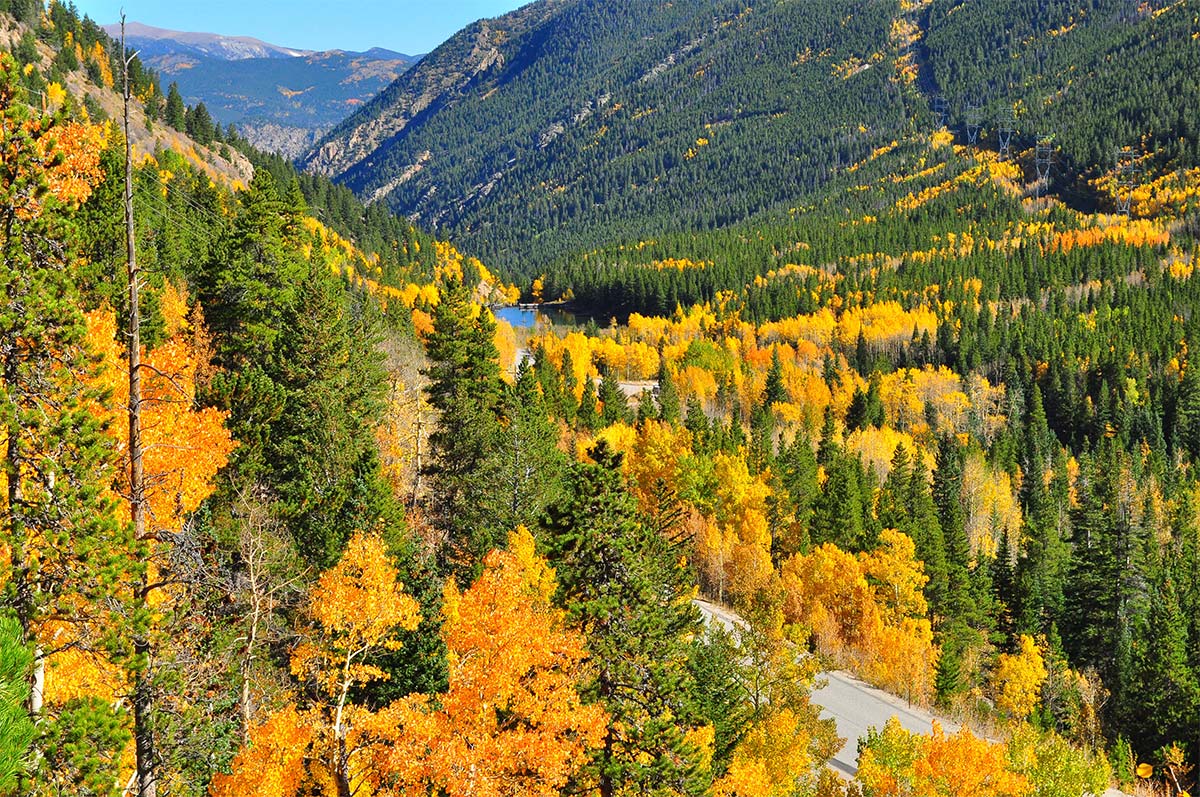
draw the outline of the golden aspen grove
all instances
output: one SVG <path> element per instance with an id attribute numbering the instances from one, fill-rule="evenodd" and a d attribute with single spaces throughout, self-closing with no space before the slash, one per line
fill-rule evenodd
<path id="1" fill-rule="evenodd" d="M 1200 373 L 1200 280 L 1200 7 L 1192 0 L 965 0 L 497 0 L 479 23 L 450 8 L 428 13 L 466 28 L 407 57 L 416 3 L 342 13 L 383 48 L 312 51 L 128 22 L 98 26 L 101 2 L 0 1 L 0 797 L 1188 797 L 1200 787 Z M 320 28 L 295 1 L 263 4 L 279 20 Z M 212 6 L 206 30 L 245 24 L 233 9 Z"/>

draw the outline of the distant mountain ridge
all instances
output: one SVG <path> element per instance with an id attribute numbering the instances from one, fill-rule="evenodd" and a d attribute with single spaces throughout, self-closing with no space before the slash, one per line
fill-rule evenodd
<path id="1" fill-rule="evenodd" d="M 362 52 L 340 50 L 316 51 L 280 46 L 249 37 L 174 31 L 136 23 L 126 23 L 126 44 L 163 76 L 164 85 L 174 81 L 187 104 L 202 102 L 220 124 L 234 124 L 254 146 L 292 158 L 307 148 L 323 133 L 388 86 L 415 61 L 414 57 L 379 47 Z M 105 30 L 114 37 L 120 37 L 119 25 L 106 25 Z"/>
<path id="2" fill-rule="evenodd" d="M 156 27 L 137 22 L 127 22 L 125 31 L 127 44 L 142 51 L 144 60 L 165 54 L 178 54 L 184 50 L 196 55 L 231 60 L 255 58 L 289 58 L 314 54 L 312 50 L 283 47 L 245 36 L 231 36 L 212 33 L 178 31 Z M 118 23 L 103 25 L 104 30 L 115 39 L 119 39 L 121 31 Z"/>

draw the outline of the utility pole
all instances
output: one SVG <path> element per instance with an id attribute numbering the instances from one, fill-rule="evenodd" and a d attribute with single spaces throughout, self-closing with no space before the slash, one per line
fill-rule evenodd
<path id="1" fill-rule="evenodd" d="M 1118 212 L 1126 216 L 1130 216 L 1132 208 L 1132 194 L 1138 183 L 1139 168 L 1135 152 L 1130 149 L 1120 149 L 1116 154 L 1116 199 Z"/>
<path id="2" fill-rule="evenodd" d="M 1012 136 L 1015 131 L 1015 116 L 1011 106 L 1006 106 L 999 112 L 997 123 L 999 156 L 1001 160 L 1006 160 L 1010 157 Z"/>
<path id="3" fill-rule="evenodd" d="M 932 107 L 935 119 L 935 125 L 938 129 L 944 126 L 948 117 L 949 105 L 944 95 L 939 93 L 933 97 Z"/>
<path id="4" fill-rule="evenodd" d="M 146 487 L 143 463 L 141 366 L 140 359 L 140 271 L 137 265 L 133 200 L 133 174 L 130 120 L 130 100 L 129 67 L 136 54 L 127 53 L 125 37 L 125 14 L 121 13 L 121 45 L 123 70 L 123 124 L 125 140 L 125 171 L 124 204 L 126 235 L 129 313 L 128 348 L 129 401 L 128 408 L 128 442 L 130 481 L 130 508 L 136 546 L 146 545 Z M 134 626 L 134 692 L 133 697 L 137 793 L 138 797 L 156 797 L 155 747 L 152 723 L 152 679 L 150 671 L 150 652 L 149 629 Z M 146 575 L 141 575 L 134 598 L 139 607 L 147 600 L 148 583 Z"/>
<path id="5" fill-rule="evenodd" d="M 1054 149 L 1054 135 L 1042 135 L 1037 139 L 1035 155 L 1035 162 L 1037 173 L 1036 195 L 1040 199 L 1044 189 L 1048 190 L 1053 167 Z"/>
<path id="6" fill-rule="evenodd" d="M 969 146 L 977 146 L 980 131 L 982 123 L 982 109 L 979 101 L 975 96 L 968 99 L 965 110 L 965 121 L 967 138 Z"/>

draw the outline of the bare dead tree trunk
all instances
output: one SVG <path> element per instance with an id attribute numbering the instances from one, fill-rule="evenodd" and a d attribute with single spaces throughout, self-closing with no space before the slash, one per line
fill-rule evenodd
<path id="1" fill-rule="evenodd" d="M 124 204 L 126 232 L 129 314 L 128 351 L 129 404 L 128 409 L 128 447 L 130 463 L 130 507 L 135 539 L 139 545 L 146 542 L 146 521 L 145 514 L 146 486 L 143 466 L 141 366 L 140 361 L 140 319 L 139 286 L 140 274 L 136 259 L 133 188 L 132 145 L 130 135 L 130 100 L 129 67 L 133 56 L 127 52 L 125 42 L 125 16 L 121 16 L 121 40 L 123 71 L 123 123 L 125 139 L 125 171 Z M 149 629 L 136 629 L 134 643 L 135 666 L 133 699 L 136 766 L 139 797 L 156 797 L 157 790 L 155 761 L 156 753 L 152 724 L 153 699 L 150 666 Z M 136 590 L 135 601 L 142 604 L 147 600 L 148 582 L 143 574 Z"/>

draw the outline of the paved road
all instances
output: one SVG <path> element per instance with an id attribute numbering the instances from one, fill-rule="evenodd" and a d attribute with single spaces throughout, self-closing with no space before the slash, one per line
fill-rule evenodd
<path id="1" fill-rule="evenodd" d="M 881 728 L 891 716 L 896 715 L 906 730 L 929 734 L 934 717 L 931 713 L 910 705 L 902 699 L 870 686 L 844 671 L 833 671 L 823 673 L 812 696 L 813 703 L 822 708 L 821 717 L 834 719 L 839 736 L 845 739 L 844 746 L 829 763 L 848 779 L 857 772 L 857 743 L 859 738 L 865 736 L 869 727 Z M 727 609 L 705 601 L 695 601 L 708 623 L 715 621 L 734 633 L 744 623 L 736 614 Z M 958 731 L 959 725 L 950 720 L 938 717 L 942 725 L 948 733 Z"/>
<path id="2" fill-rule="evenodd" d="M 839 736 L 845 738 L 845 744 L 829 763 L 845 777 L 851 777 L 857 772 L 857 741 L 865 735 L 870 727 L 882 728 L 890 717 L 896 716 L 907 731 L 927 734 L 931 732 L 934 715 L 895 696 L 870 686 L 844 671 L 831 671 L 822 674 L 823 684 L 813 690 L 812 703 L 822 708 L 821 717 L 835 719 Z M 957 732 L 960 726 L 951 720 L 941 717 L 936 717 L 947 733 Z"/>
<path id="3" fill-rule="evenodd" d="M 839 736 L 845 739 L 843 747 L 829 763 L 842 777 L 851 778 L 857 771 L 857 742 L 860 737 L 865 736 L 869 727 L 882 728 L 890 717 L 896 716 L 903 727 L 911 732 L 930 733 L 933 719 L 937 719 L 947 733 L 957 732 L 961 726 L 954 721 L 909 704 L 901 698 L 866 684 L 847 671 L 828 671 L 823 674 L 812 694 L 812 702 L 822 709 L 821 717 L 834 719 Z M 736 634 L 737 628 L 745 624 L 734 612 L 706 601 L 696 600 L 706 622 L 717 622 Z M 1122 792 L 1110 788 L 1103 797 L 1124 797 Z"/>

